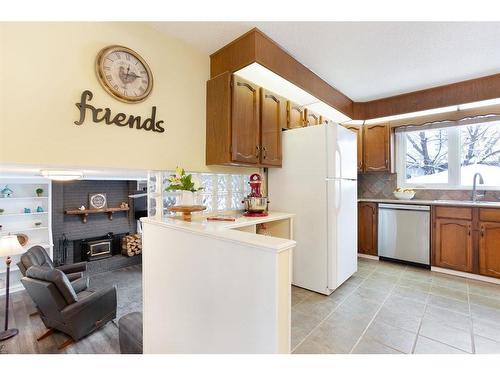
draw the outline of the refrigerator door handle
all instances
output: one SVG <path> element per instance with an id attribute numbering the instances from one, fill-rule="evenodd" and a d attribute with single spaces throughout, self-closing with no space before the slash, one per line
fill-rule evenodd
<path id="1" fill-rule="evenodd" d="M 341 178 L 343 176 L 342 171 L 342 156 L 339 145 L 340 144 L 336 143 L 336 156 L 335 161 L 336 165 L 335 166 L 335 177 Z"/>

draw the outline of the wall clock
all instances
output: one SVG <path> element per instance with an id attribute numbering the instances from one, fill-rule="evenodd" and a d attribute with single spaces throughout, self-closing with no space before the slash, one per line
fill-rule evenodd
<path id="1" fill-rule="evenodd" d="M 114 97 L 119 100 L 128 103 L 136 103 L 144 101 L 151 93 L 153 86 L 153 77 L 150 68 L 143 58 L 136 52 L 124 46 L 113 45 L 102 49 L 98 54 L 96 60 L 96 70 L 99 81 L 105 90 Z"/>
<path id="2" fill-rule="evenodd" d="M 95 194 L 90 194 L 89 197 L 89 207 L 92 209 L 100 209 L 107 208 L 107 198 L 105 193 L 97 193 Z"/>

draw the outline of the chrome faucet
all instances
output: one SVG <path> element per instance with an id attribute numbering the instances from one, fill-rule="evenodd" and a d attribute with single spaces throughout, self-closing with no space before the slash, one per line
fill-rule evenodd
<path id="1" fill-rule="evenodd" d="M 471 197 L 473 202 L 479 201 L 477 200 L 485 196 L 483 195 L 485 194 L 478 194 L 477 191 L 477 177 L 479 177 L 479 184 L 484 184 L 484 180 L 481 174 L 479 173 L 475 173 L 473 179 L 473 184 L 472 197 Z"/>

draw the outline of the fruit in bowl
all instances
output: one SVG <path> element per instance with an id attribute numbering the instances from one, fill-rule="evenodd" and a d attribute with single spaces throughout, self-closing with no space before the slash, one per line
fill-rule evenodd
<path id="1" fill-rule="evenodd" d="M 393 192 L 394 196 L 398 199 L 405 200 L 411 200 L 415 195 L 415 191 L 412 189 L 408 189 L 398 188 Z"/>

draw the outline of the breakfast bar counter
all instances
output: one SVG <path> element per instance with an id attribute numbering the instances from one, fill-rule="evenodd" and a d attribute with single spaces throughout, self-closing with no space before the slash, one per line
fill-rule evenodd
<path id="1" fill-rule="evenodd" d="M 235 221 L 207 221 L 203 215 L 189 222 L 174 218 L 155 219 L 143 217 L 143 257 L 144 353 L 290 353 L 290 323 L 292 250 L 295 246 L 292 230 L 293 214 L 271 212 L 265 217 L 237 217 Z"/>

